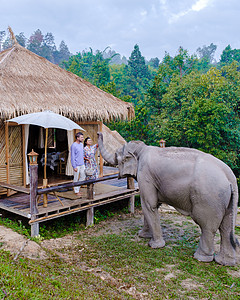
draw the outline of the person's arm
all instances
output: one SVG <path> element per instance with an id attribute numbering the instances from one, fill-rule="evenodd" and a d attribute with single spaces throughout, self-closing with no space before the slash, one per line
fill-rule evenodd
<path id="1" fill-rule="evenodd" d="M 77 169 L 75 157 L 76 156 L 75 152 L 75 148 L 74 144 L 72 144 L 71 149 L 71 163 L 73 168 L 76 173 L 77 171 Z"/>
<path id="2" fill-rule="evenodd" d="M 85 148 L 84 149 L 84 160 L 90 162 L 90 160 L 91 159 L 87 158 L 87 154 Z"/>
<path id="3" fill-rule="evenodd" d="M 98 144 L 94 144 L 96 145 L 93 145 L 94 153 L 95 155 L 98 148 Z"/>

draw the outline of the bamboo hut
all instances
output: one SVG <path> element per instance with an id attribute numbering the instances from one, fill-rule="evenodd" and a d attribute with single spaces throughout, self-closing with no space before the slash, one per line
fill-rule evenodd
<path id="1" fill-rule="evenodd" d="M 28 181 L 27 153 L 32 148 L 39 153 L 40 160 L 44 136 L 44 131 L 33 126 L 26 125 L 8 124 L 5 120 L 18 116 L 23 114 L 48 110 L 58 113 L 73 120 L 86 130 L 85 136 L 90 136 L 95 143 L 97 139 L 97 131 L 102 130 L 103 122 L 107 122 L 113 119 L 126 119 L 134 116 L 134 109 L 132 105 L 121 100 L 108 93 L 105 92 L 83 79 L 57 66 L 19 45 L 10 29 L 10 33 L 13 41 L 13 45 L 10 49 L 0 52 L 0 181 L 9 184 L 21 186 L 26 186 Z M 75 132 L 65 132 L 62 130 L 52 130 L 49 140 L 49 148 L 53 149 L 62 153 L 69 153 L 69 149 L 74 139 Z M 64 175 L 71 175 L 72 169 L 70 165 L 70 155 L 68 155 L 67 162 Z M 6 193 L 6 188 L 0 188 L 0 194 Z"/>

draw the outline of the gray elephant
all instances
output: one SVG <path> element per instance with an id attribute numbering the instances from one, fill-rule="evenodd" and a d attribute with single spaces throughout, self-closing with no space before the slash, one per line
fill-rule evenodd
<path id="1" fill-rule="evenodd" d="M 132 141 L 119 148 L 114 155 L 107 152 L 103 144 L 103 137 L 102 133 L 98 133 L 98 142 L 100 151 L 104 159 L 112 165 L 118 165 L 120 179 L 129 175 L 138 181 L 142 208 L 144 216 L 144 225 L 139 234 L 141 237 L 150 238 L 149 246 L 153 248 L 159 248 L 164 247 L 165 243 L 162 234 L 160 223 L 160 218 L 158 212 L 158 208 L 161 203 L 165 203 L 172 206 L 183 215 L 190 216 L 201 227 L 201 235 L 199 245 L 194 255 L 197 260 L 205 262 L 211 262 L 214 258 L 216 262 L 223 265 L 233 265 L 237 264 L 236 252 L 239 245 L 234 233 L 237 213 L 238 193 L 238 188 L 236 178 L 230 168 L 223 162 L 211 155 L 195 149 L 171 147 L 161 148 L 147 145 L 140 141 Z M 220 252 L 214 256 L 214 238 L 218 228 L 221 236 Z"/>

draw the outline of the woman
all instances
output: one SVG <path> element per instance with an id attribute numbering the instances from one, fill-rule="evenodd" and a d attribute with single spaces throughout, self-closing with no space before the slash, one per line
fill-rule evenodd
<path id="1" fill-rule="evenodd" d="M 86 171 L 88 168 L 93 168 L 94 170 L 94 171 L 92 175 L 87 175 L 86 173 L 86 180 L 99 178 L 98 177 L 98 169 L 96 161 L 95 156 L 98 146 L 98 144 L 96 144 L 92 146 L 92 141 L 90 137 L 87 137 L 84 141 L 84 153 L 85 167 Z"/>

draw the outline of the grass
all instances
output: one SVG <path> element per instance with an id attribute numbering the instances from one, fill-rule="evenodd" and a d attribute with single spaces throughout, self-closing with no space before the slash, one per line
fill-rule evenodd
<path id="1" fill-rule="evenodd" d="M 119 214 L 123 214 L 122 207 L 118 210 L 114 207 L 104 207 L 95 214 L 100 224 L 86 230 L 84 224 L 84 214 L 70 216 L 41 224 L 41 236 L 45 239 L 64 236 L 64 235 L 74 233 L 74 238 L 79 242 L 73 246 L 63 247 L 56 252 L 51 250 L 48 260 L 30 260 L 19 257 L 15 261 L 13 255 L 0 249 L 0 299 L 148 299 L 240 299 L 240 276 L 232 276 L 231 272 L 239 275 L 240 267 L 232 267 L 220 266 L 214 262 L 208 263 L 197 262 L 193 257 L 199 238 L 199 232 L 196 226 L 192 224 L 188 218 L 184 219 L 181 225 L 175 226 L 176 214 L 166 214 L 161 217 L 163 230 L 166 237 L 166 246 L 161 249 L 152 249 L 147 246 L 147 240 L 137 238 L 137 233 L 139 229 L 139 225 L 124 227 L 117 234 L 106 230 L 104 234 L 97 235 L 98 230 L 102 228 L 102 220 L 111 219 L 111 224 L 115 223 L 118 219 Z M 0 223 L 9 227 L 29 237 L 30 232 L 26 224 L 19 220 L 14 221 L 9 218 L 1 218 Z M 179 227 L 184 228 L 184 234 L 179 236 Z M 130 216 L 127 220 L 135 221 Z M 239 228 L 236 228 L 236 233 L 239 234 Z M 58 254 L 65 254 L 64 258 Z"/>
<path id="2" fill-rule="evenodd" d="M 18 261 L 13 261 L 12 257 L 7 252 L 0 251 L 0 299 L 22 299 L 38 299 L 36 300 L 45 299 L 122 299 L 119 294 L 116 288 L 108 285 L 101 280 L 90 273 L 83 272 L 80 268 L 53 258 L 44 262 L 40 261 L 38 262 L 20 258 Z M 124 293 L 121 294 L 125 297 Z"/>
<path id="3" fill-rule="evenodd" d="M 135 286 L 137 290 L 143 293 L 147 291 L 150 299 L 167 299 L 168 297 L 172 299 L 183 299 L 187 297 L 194 297 L 194 299 L 238 299 L 240 292 L 240 278 L 234 278 L 228 272 L 228 270 L 239 270 L 239 267 L 228 267 L 220 266 L 215 263 L 202 263 L 193 259 L 194 250 L 197 246 L 197 237 L 188 230 L 182 239 L 172 246 L 172 242 L 168 242 L 166 247 L 162 249 L 152 249 L 147 246 L 145 241 L 135 242 L 131 239 L 131 236 L 110 234 L 102 236 L 91 237 L 87 240 L 91 244 L 90 251 L 81 254 L 80 260 L 84 260 L 89 262 L 94 259 L 99 262 L 99 267 L 113 275 L 126 284 Z M 173 273 L 173 277 L 167 281 L 163 279 L 169 272 Z M 183 283 L 190 280 L 189 289 L 184 288 Z M 191 288 L 192 284 L 197 287 Z"/>
<path id="4" fill-rule="evenodd" d="M 80 213 L 67 216 L 42 223 L 39 227 L 39 234 L 43 239 L 60 238 L 68 234 L 78 231 L 85 230 L 86 218 L 86 212 L 80 212 Z M 4 215 L 4 217 L 0 217 L 0 225 L 3 225 L 31 239 L 31 228 L 28 222 L 25 218 L 21 219 L 21 216 L 16 217 L 15 215 L 6 212 L 2 212 Z M 94 223 L 97 224 L 107 219 L 112 217 L 120 212 L 124 212 L 127 213 L 126 201 L 117 202 L 110 205 L 106 205 L 95 210 L 94 217 Z"/>

